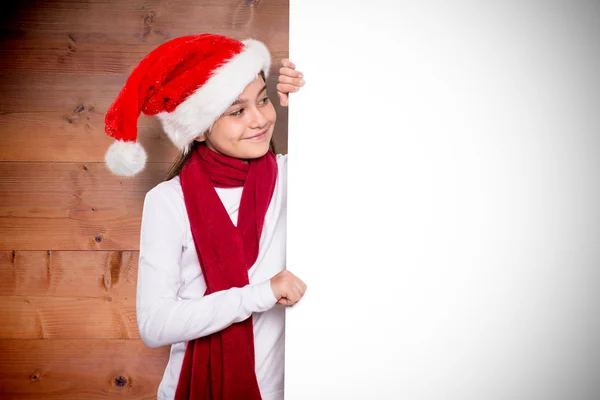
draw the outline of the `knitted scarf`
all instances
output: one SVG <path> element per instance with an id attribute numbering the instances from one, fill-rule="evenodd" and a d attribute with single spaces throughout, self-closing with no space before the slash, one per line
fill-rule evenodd
<path id="1" fill-rule="evenodd" d="M 248 269 L 256 262 L 265 215 L 273 195 L 277 174 L 276 156 L 270 151 L 260 158 L 247 162 L 226 156 L 209 149 L 204 145 L 199 145 L 179 174 L 192 234 L 207 288 L 205 295 L 249 284 Z M 188 342 L 174 400 L 261 400 L 255 370 L 253 322 L 251 317 L 244 321 L 233 324 L 221 331 Z M 214 188 L 230 188 L 243 186 L 237 226 L 232 221 Z"/>

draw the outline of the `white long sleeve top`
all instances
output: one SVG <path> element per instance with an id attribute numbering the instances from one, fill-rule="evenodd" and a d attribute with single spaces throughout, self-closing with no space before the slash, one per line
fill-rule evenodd
<path id="1" fill-rule="evenodd" d="M 137 321 L 142 340 L 150 347 L 171 346 L 170 357 L 157 393 L 158 400 L 173 399 L 179 378 L 187 341 L 211 334 L 253 316 L 256 370 L 257 379 L 263 400 L 283 400 L 284 366 L 284 341 L 285 307 L 278 304 L 270 286 L 270 278 L 285 269 L 287 169 L 287 155 L 277 155 L 278 176 L 273 196 L 266 214 L 256 262 L 249 270 L 249 285 L 204 295 L 206 287 L 191 232 L 179 177 L 160 183 L 147 193 L 144 203 L 141 230 L 136 303 Z M 216 188 L 217 192 L 234 224 L 237 220 L 242 188 Z"/>

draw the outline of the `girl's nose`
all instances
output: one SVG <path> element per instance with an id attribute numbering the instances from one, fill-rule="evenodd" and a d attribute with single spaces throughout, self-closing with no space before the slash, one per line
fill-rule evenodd
<path id="1" fill-rule="evenodd" d="M 254 108 L 252 112 L 251 127 L 254 128 L 260 128 L 265 126 L 267 122 L 267 120 L 260 109 L 256 108 Z"/>

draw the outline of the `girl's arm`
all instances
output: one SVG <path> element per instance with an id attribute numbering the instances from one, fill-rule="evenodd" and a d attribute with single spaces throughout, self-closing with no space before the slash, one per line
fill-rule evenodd
<path id="1" fill-rule="evenodd" d="M 138 272 L 136 312 L 140 336 L 148 347 L 157 347 L 190 340 L 209 335 L 248 318 L 254 312 L 265 312 L 276 304 L 277 300 L 273 293 L 269 280 L 253 285 L 221 291 L 196 299 L 182 300 L 178 298 L 178 292 L 182 286 L 180 270 L 182 266 L 180 262 L 186 229 L 184 209 L 185 206 L 174 189 L 164 187 L 150 191 L 146 196 L 143 209 Z M 162 193 L 166 189 L 174 191 Z"/>

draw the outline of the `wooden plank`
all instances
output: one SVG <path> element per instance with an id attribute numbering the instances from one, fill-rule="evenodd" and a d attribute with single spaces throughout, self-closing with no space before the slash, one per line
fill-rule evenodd
<path id="1" fill-rule="evenodd" d="M 46 116 L 49 122 L 41 122 L 21 123 L 15 121 L 7 125 L 0 123 L 0 161 L 21 162 L 68 162 L 73 163 L 96 162 L 104 162 L 104 157 L 109 146 L 115 141 L 104 133 L 103 117 L 93 116 L 88 121 L 85 117 L 70 123 L 60 120 L 61 116 L 56 114 Z M 148 163 L 172 163 L 179 153 L 157 122 L 151 126 L 138 128 L 138 141 L 144 148 L 148 156 Z M 44 116 L 37 114 L 34 118 L 43 118 Z"/>
<path id="2" fill-rule="evenodd" d="M 134 178 L 121 178 L 111 173 L 103 163 L 16 163 L 0 163 L 0 208 L 0 250 L 137 250 L 139 246 L 139 233 L 144 195 L 153 187 L 162 181 L 170 165 L 161 163 L 148 164 L 145 170 Z"/>
<path id="3" fill-rule="evenodd" d="M 191 2 L 184 0 L 173 0 L 166 3 L 161 0 L 147 0 L 143 2 L 111 1 L 57 1 L 37 1 L 35 6 L 20 7 L 8 22 L 11 28 L 16 29 L 42 31 L 80 31 L 104 33 L 108 30 L 146 39 L 153 35 L 161 36 L 171 34 L 177 35 L 228 30 L 241 36 L 249 30 L 261 30 L 283 32 L 287 34 L 289 23 L 289 2 L 280 0 L 204 0 L 200 2 Z"/>
<path id="4" fill-rule="evenodd" d="M 37 73 L 60 73 L 117 74 L 130 74 L 137 64 L 150 52 L 159 45 L 172 38 L 169 37 L 159 43 L 131 45 L 107 45 L 101 46 L 93 44 L 71 44 L 66 46 L 55 44 L 50 41 L 39 39 L 40 43 L 30 44 L 26 42 L 18 41 L 10 47 L 0 47 L 0 55 L 3 61 L 3 71 L 8 72 Z M 277 35 L 273 39 L 263 40 L 270 50 L 273 60 L 280 60 L 288 57 L 288 52 L 283 49 L 283 44 L 278 42 L 285 40 L 283 36 Z M 276 73 L 277 64 L 273 64 L 270 73 Z M 65 38 L 70 36 L 66 33 Z M 74 34 L 70 34 L 74 38 Z"/>
<path id="5" fill-rule="evenodd" d="M 135 297 L 137 277 L 138 251 L 0 251 L 0 296 L 47 297 L 59 297 L 92 299 L 96 298 L 116 301 L 127 300 Z"/>
<path id="6" fill-rule="evenodd" d="M 140 338 L 136 323 L 135 306 L 138 252 L 77 251 L 69 252 L 9 252 L 0 252 L 0 316 L 0 339 L 38 339 L 103 338 Z"/>
<path id="7" fill-rule="evenodd" d="M 0 140 L 3 144 L 0 148 L 0 161 L 102 162 L 107 148 L 114 141 L 104 133 L 104 115 L 116 97 L 126 79 L 125 75 L 108 76 L 96 75 L 35 74 L 7 73 L 0 78 Z M 139 141 L 148 152 L 148 162 L 172 162 L 179 152 L 165 134 L 156 118 L 141 115 L 138 122 Z M 275 130 L 275 138 L 278 150 L 283 153 L 287 153 L 287 109 L 279 106 L 276 90 L 277 75 L 272 75 L 269 80 L 268 87 L 269 93 L 278 114 L 278 120 Z"/>
<path id="8" fill-rule="evenodd" d="M 140 338 L 139 332 L 136 321 L 135 296 L 131 296 L 126 299 L 116 300 L 109 296 L 102 298 L 30 297 L 0 297 L 0 339 L 71 339 L 104 338 L 108 339 L 119 338 Z"/>
<path id="9" fill-rule="evenodd" d="M 172 1 L 168 3 L 157 1 L 146 2 L 142 5 L 130 2 L 114 2 L 110 3 L 92 2 L 88 3 L 44 2 L 34 7 L 24 7 L 18 10 L 17 15 L 11 19 L 10 24 L 2 33 L 6 42 L 0 47 L 4 71 L 53 72 L 70 73 L 129 73 L 144 55 L 159 44 L 178 36 L 207 32 L 223 34 L 241 39 L 251 36 L 266 42 L 276 60 L 285 57 L 288 51 L 288 3 L 277 0 L 248 1 L 231 0 L 196 4 L 185 1 Z M 113 28 L 107 32 L 107 20 Z M 43 34 L 48 31 L 52 32 L 51 37 Z"/>
<path id="10" fill-rule="evenodd" d="M 0 91 L 5 94 L 10 94 L 9 98 L 4 97 L 0 98 L 0 104 L 3 114 L 7 114 L 26 111 L 43 112 L 76 108 L 77 103 L 73 103 L 74 99 L 83 103 L 94 100 L 95 110 L 104 114 L 130 74 L 115 74 L 111 75 L 91 74 L 32 73 L 28 72 L 13 72 L 1 71 L 0 76 Z"/>
<path id="11" fill-rule="evenodd" d="M 3 400 L 16 399 L 40 400 L 57 399 L 71 400 L 119 398 L 136 399 L 156 399 L 156 392 L 168 360 L 168 347 L 150 349 L 139 340 L 0 340 L 0 396 Z"/>

